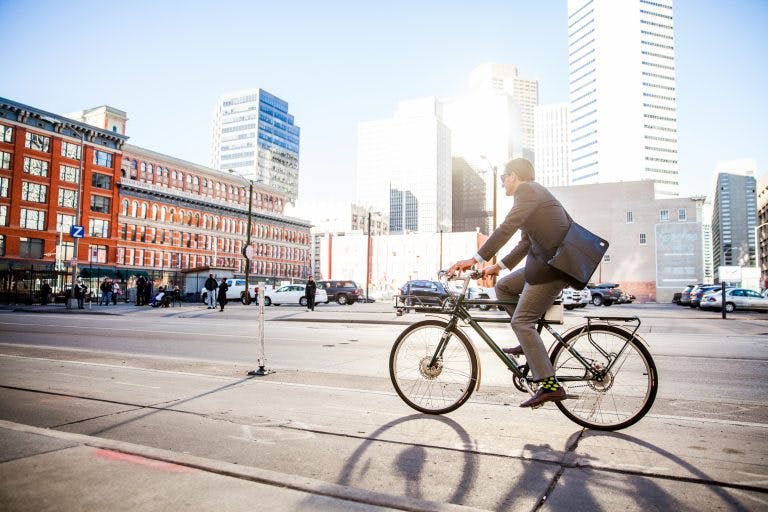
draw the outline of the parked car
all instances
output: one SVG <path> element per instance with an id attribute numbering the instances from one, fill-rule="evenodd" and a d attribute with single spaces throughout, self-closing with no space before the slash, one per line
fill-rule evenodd
<path id="1" fill-rule="evenodd" d="M 264 301 L 265 306 L 273 305 L 278 306 L 282 304 L 297 304 L 302 306 L 306 306 L 305 288 L 305 284 L 290 284 L 274 289 L 265 290 Z M 328 298 L 325 290 L 318 287 L 315 293 L 315 304 L 328 303 Z"/>
<path id="2" fill-rule="evenodd" d="M 725 293 L 725 311 L 730 313 L 737 309 L 746 310 L 751 310 L 768 311 L 768 299 L 756 291 L 742 288 L 728 288 Z M 701 301 L 700 309 L 713 309 L 720 310 L 722 307 L 722 291 L 712 291 L 704 296 Z"/>
<path id="3" fill-rule="evenodd" d="M 700 305 L 703 296 L 711 292 L 721 291 L 721 285 L 704 285 L 702 286 L 698 286 L 693 288 L 690 293 L 690 302 L 689 306 L 692 308 L 698 308 Z"/>
<path id="4" fill-rule="evenodd" d="M 602 305 L 609 306 L 615 303 L 620 303 L 622 298 L 623 293 L 618 284 L 612 283 L 603 283 L 595 285 L 588 285 L 591 296 L 591 303 L 596 306 L 600 306 Z"/>
<path id="5" fill-rule="evenodd" d="M 245 305 L 245 279 L 234 278 L 232 279 L 227 279 L 226 282 L 228 286 L 227 294 L 226 295 L 228 300 L 239 300 Z M 254 303 L 257 301 L 258 293 L 258 287 L 253 283 L 251 283 L 250 291 L 251 293 L 251 302 Z M 205 301 L 207 296 L 207 291 L 203 285 L 200 292 L 202 301 Z M 220 279 L 216 281 L 220 284 Z"/>
<path id="6" fill-rule="evenodd" d="M 441 307 L 446 298 L 452 295 L 440 281 L 426 280 L 412 280 L 405 283 L 401 289 L 399 300 L 401 304 L 417 307 L 421 306 L 428 307 Z"/>
<path id="7" fill-rule="evenodd" d="M 698 286 L 703 286 L 705 283 L 701 283 L 697 284 L 690 284 L 685 287 L 681 293 L 681 298 L 677 305 L 685 306 L 689 306 L 691 298 L 691 293 L 694 288 Z"/>
<path id="8" fill-rule="evenodd" d="M 562 301 L 564 308 L 570 310 L 581 307 L 584 307 L 591 302 L 591 292 L 589 288 L 585 288 L 581 290 L 578 290 L 571 287 L 567 287 L 562 292 Z"/>
<path id="9" fill-rule="evenodd" d="M 321 280 L 317 282 L 317 288 L 322 289 L 326 292 L 327 298 L 324 302 L 334 301 L 341 305 L 352 304 L 358 301 L 360 297 L 361 290 L 354 281 L 346 280 Z"/>

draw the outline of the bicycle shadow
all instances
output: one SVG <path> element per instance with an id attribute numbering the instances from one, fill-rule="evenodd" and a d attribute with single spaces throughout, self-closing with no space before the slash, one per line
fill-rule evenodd
<path id="1" fill-rule="evenodd" d="M 694 485 L 696 490 L 707 490 L 722 500 L 721 504 L 708 501 L 713 510 L 719 506 L 730 510 L 741 511 L 750 510 L 712 477 L 679 456 L 649 442 L 624 433 L 584 430 L 573 435 L 574 448 L 566 454 L 559 477 L 547 496 L 543 496 L 541 502 L 546 501 L 548 509 L 553 511 L 592 510 L 606 510 L 618 505 L 615 501 L 597 501 L 594 495 L 620 495 L 630 498 L 637 508 L 643 510 L 673 510 L 699 512 L 698 503 L 683 502 L 661 484 L 670 482 Z M 574 453 L 579 443 L 586 439 L 599 437 L 617 439 L 655 453 L 689 472 L 692 476 L 688 477 L 646 474 L 614 468 L 608 468 L 589 464 L 588 460 L 596 458 L 587 455 Z M 563 493 L 563 499 L 555 495 L 558 491 Z M 688 496 L 696 492 L 682 494 Z"/>
<path id="2" fill-rule="evenodd" d="M 364 477 L 370 469 L 370 463 L 365 458 L 366 453 L 374 444 L 382 441 L 381 437 L 388 431 L 411 421 L 434 421 L 453 430 L 457 435 L 461 448 L 447 448 L 443 446 L 392 441 L 386 441 L 402 444 L 406 447 L 398 454 L 393 463 L 393 472 L 404 480 L 405 484 L 403 495 L 409 498 L 434 501 L 434 497 L 423 496 L 424 478 L 429 448 L 453 450 L 461 454 L 462 462 L 461 476 L 452 494 L 443 501 L 451 503 L 463 503 L 476 482 L 477 474 L 477 452 L 470 450 L 475 444 L 465 430 L 455 421 L 447 417 L 427 415 L 417 413 L 387 423 L 368 435 L 363 443 L 353 452 L 344 465 L 337 480 L 338 485 L 355 486 L 360 478 Z"/>

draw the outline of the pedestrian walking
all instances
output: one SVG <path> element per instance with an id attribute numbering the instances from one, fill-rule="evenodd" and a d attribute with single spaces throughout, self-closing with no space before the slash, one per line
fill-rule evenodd
<path id="1" fill-rule="evenodd" d="M 112 284 L 109 278 L 105 278 L 100 285 L 101 296 L 98 304 L 108 306 L 111 299 L 112 291 Z"/>
<path id="2" fill-rule="evenodd" d="M 211 273 L 204 283 L 204 287 L 206 291 L 206 301 L 209 309 L 214 309 L 216 304 L 216 291 L 218 288 L 218 284 L 212 273 Z"/>
<path id="3" fill-rule="evenodd" d="M 75 286 L 74 291 L 74 295 L 77 301 L 78 309 L 84 309 L 84 299 L 88 291 L 88 287 L 83 283 L 82 278 L 78 277 Z"/>
<path id="4" fill-rule="evenodd" d="M 143 275 L 140 275 L 136 281 L 136 298 L 135 305 L 138 306 L 145 304 L 145 298 L 146 288 L 147 282 Z"/>
<path id="5" fill-rule="evenodd" d="M 41 305 L 47 305 L 50 299 L 50 295 L 52 290 L 50 286 L 47 281 L 42 283 L 40 290 L 40 299 Z"/>
<path id="6" fill-rule="evenodd" d="M 115 280 L 112 284 L 112 299 L 113 305 L 117 305 L 117 301 L 120 296 L 122 295 L 122 291 L 120 286 L 118 282 Z"/>
<path id="7" fill-rule="evenodd" d="M 226 304 L 227 300 L 226 294 L 229 287 L 227 286 L 226 278 L 222 278 L 221 283 L 218 288 L 218 299 L 220 307 L 220 312 L 223 312 Z"/>
<path id="8" fill-rule="evenodd" d="M 317 286 L 314 280 L 313 276 L 310 275 L 307 283 L 305 289 L 305 295 L 307 307 L 306 311 L 314 311 L 315 305 L 315 297 Z"/>

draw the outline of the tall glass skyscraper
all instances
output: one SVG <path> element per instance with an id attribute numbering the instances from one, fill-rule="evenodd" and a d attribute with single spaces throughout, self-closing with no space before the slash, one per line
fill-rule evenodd
<path id="1" fill-rule="evenodd" d="M 286 194 L 286 199 L 294 204 L 298 194 L 300 128 L 294 124 L 294 117 L 289 112 L 287 102 L 261 89 L 229 93 L 222 97 L 215 112 L 211 152 L 211 161 L 214 168 L 225 171 L 232 170 L 253 181 L 269 185 Z"/>
<path id="2" fill-rule="evenodd" d="M 571 171 L 573 184 L 644 180 L 655 181 L 657 198 L 679 196 L 675 53 L 672 0 L 568 0 L 568 38 L 569 50 Z"/>

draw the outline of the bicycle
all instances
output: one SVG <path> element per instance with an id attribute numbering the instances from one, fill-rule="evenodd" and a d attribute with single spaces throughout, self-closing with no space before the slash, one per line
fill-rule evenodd
<path id="1" fill-rule="evenodd" d="M 644 340 L 637 335 L 641 320 L 636 316 L 586 316 L 586 323 L 571 329 L 561 335 L 552 326 L 545 313 L 537 322 L 538 331 L 546 330 L 556 339 L 548 351 L 557 379 L 566 388 L 568 399 L 554 403 L 564 415 L 579 425 L 596 430 L 618 430 L 636 423 L 651 409 L 657 393 L 658 377 L 656 367 Z M 461 327 L 471 327 L 513 374 L 513 384 L 518 390 L 532 394 L 538 389 L 527 364 L 521 364 L 516 357 L 505 353 L 479 324 L 483 322 L 508 323 L 509 317 L 472 316 L 467 307 L 473 305 L 512 306 L 516 303 L 495 300 L 469 299 L 465 297 L 469 281 L 481 277 L 479 270 L 456 278 L 440 273 L 437 279 L 464 280 L 461 292 L 445 301 L 436 313 L 449 315 L 448 319 L 431 318 L 410 325 L 398 336 L 391 350 L 389 361 L 390 377 L 397 393 L 406 404 L 420 412 L 430 414 L 444 414 L 455 410 L 466 402 L 480 383 L 480 371 L 477 350 Z M 399 315 L 412 308 L 406 298 L 395 296 L 395 305 Z"/>

